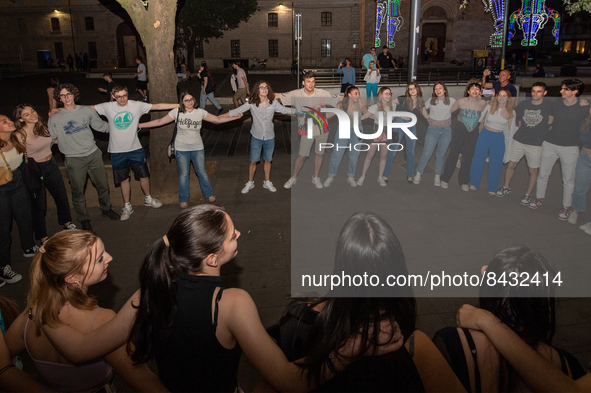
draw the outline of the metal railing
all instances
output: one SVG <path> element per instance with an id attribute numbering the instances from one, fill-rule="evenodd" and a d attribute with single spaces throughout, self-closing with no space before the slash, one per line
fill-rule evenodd
<path id="1" fill-rule="evenodd" d="M 473 78 L 482 78 L 482 70 L 478 69 L 455 67 L 457 68 L 443 68 L 419 70 L 417 73 L 417 83 L 431 83 L 441 81 L 449 85 L 455 85 L 463 84 Z M 303 71 L 313 71 L 316 75 L 316 86 L 340 86 L 343 74 L 338 74 L 336 69 L 316 69 L 308 68 Z M 382 75 L 380 85 L 386 85 L 397 86 L 406 85 L 408 72 L 408 68 L 400 68 L 397 70 L 390 70 Z M 361 84 L 366 74 L 366 71 L 356 70 L 356 81 Z"/>

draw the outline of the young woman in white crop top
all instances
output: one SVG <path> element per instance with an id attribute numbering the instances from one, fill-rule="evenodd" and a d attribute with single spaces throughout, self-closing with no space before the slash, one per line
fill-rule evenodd
<path id="1" fill-rule="evenodd" d="M 495 195 L 499 184 L 502 173 L 503 158 L 505 153 L 505 132 L 511 135 L 511 130 L 515 130 L 515 119 L 514 102 L 509 91 L 504 89 L 499 91 L 481 115 L 481 127 L 483 127 L 478 138 L 470 172 L 470 190 L 474 191 L 479 188 L 487 156 L 489 156 L 488 183 L 488 188 L 489 195 Z"/>
<path id="2" fill-rule="evenodd" d="M 425 102 L 425 108 L 429 110 L 429 125 L 426 136 L 423 151 L 417 167 L 417 171 L 413 179 L 413 184 L 419 184 L 424 170 L 437 146 L 434 185 L 438 187 L 442 184 L 440 178 L 446 153 L 452 138 L 451 121 L 452 106 L 456 103 L 454 98 L 450 98 L 447 88 L 443 82 L 437 82 L 433 88 L 433 95 L 431 99 Z"/>
<path id="3" fill-rule="evenodd" d="M 63 178 L 57 163 L 51 152 L 52 141 L 45 120 L 40 117 L 32 105 L 24 103 L 17 105 L 14 111 L 15 128 L 20 132 L 27 150 L 28 158 L 36 161 L 43 176 L 43 183 L 53 198 L 57 209 L 58 222 L 65 229 L 77 229 L 72 220 L 70 206 Z M 45 216 L 47 207 L 45 192 L 36 193 L 36 198 L 32 199 L 33 230 L 37 240 L 42 244 L 48 239 Z"/>

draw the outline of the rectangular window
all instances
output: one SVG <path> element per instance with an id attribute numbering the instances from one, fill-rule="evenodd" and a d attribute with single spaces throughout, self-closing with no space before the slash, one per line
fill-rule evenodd
<path id="1" fill-rule="evenodd" d="M 563 44 L 563 52 L 569 52 L 571 51 L 572 41 L 564 41 Z"/>
<path id="2" fill-rule="evenodd" d="M 278 27 L 278 14 L 276 13 L 268 13 L 268 27 Z"/>
<path id="3" fill-rule="evenodd" d="M 63 46 L 61 42 L 55 42 L 54 45 L 55 51 L 55 55 L 56 59 L 61 60 L 59 59 L 64 60 Z"/>
<path id="4" fill-rule="evenodd" d="M 51 18 L 51 28 L 52 32 L 57 32 L 61 31 L 60 28 L 60 23 L 59 18 Z"/>
<path id="5" fill-rule="evenodd" d="M 240 56 L 240 40 L 231 40 L 231 57 L 234 58 L 239 58 Z"/>
<path id="6" fill-rule="evenodd" d="M 269 56 L 270 57 L 278 57 L 278 40 L 268 40 Z"/>
<path id="7" fill-rule="evenodd" d="M 195 57 L 198 58 L 204 58 L 204 45 L 203 41 L 197 41 L 195 45 Z"/>
<path id="8" fill-rule="evenodd" d="M 321 42 L 321 57 L 331 57 L 331 39 L 322 39 Z"/>
<path id="9" fill-rule="evenodd" d="M 26 19 L 24 18 L 19 18 L 18 21 L 18 32 L 21 34 L 26 34 L 27 32 L 27 28 Z"/>
<path id="10" fill-rule="evenodd" d="M 89 58 L 92 59 L 97 59 L 98 57 L 97 50 L 97 46 L 96 42 L 88 42 L 88 48 Z"/>
<path id="11" fill-rule="evenodd" d="M 332 26 L 332 13 L 330 12 L 322 12 L 321 15 L 321 26 Z"/>
<path id="12" fill-rule="evenodd" d="M 86 30 L 90 30 L 91 31 L 95 30 L 94 23 L 94 18 L 92 17 L 85 17 L 85 24 Z"/>

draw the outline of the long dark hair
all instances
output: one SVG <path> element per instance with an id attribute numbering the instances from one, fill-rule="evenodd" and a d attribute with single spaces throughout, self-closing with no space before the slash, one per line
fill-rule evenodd
<path id="1" fill-rule="evenodd" d="M 26 131 L 23 130 L 25 122 L 20 120 L 21 118 L 21 114 L 25 107 L 29 107 L 35 110 L 31 104 L 23 103 L 16 106 L 13 115 L 14 120 L 16 129 L 22 134 L 26 137 Z M 38 114 L 38 120 L 33 129 L 33 133 L 35 136 L 50 137 L 47 124 L 43 118 Z"/>
<path id="2" fill-rule="evenodd" d="M 341 109 L 347 112 L 348 112 L 349 104 L 349 96 L 353 90 L 360 90 L 354 85 L 349 85 L 346 89 L 344 95 L 344 97 L 341 103 Z"/>
<path id="3" fill-rule="evenodd" d="M 395 297 L 360 297 L 361 293 L 343 292 L 339 288 L 329 295 L 334 297 L 320 299 L 318 303 L 325 302 L 325 307 L 320 313 L 310 335 L 307 345 L 309 351 L 307 357 L 298 365 L 308 372 L 309 384 L 319 385 L 323 378 L 323 371 L 330 354 L 335 352 L 344 345 L 351 336 L 360 334 L 360 354 L 371 353 L 376 354 L 378 349 L 375 343 L 379 342 L 380 321 L 389 320 L 392 324 L 397 323 L 406 338 L 415 330 L 416 316 L 416 304 L 413 292 L 410 286 L 403 286 L 377 292 L 378 296 L 397 296 Z M 390 274 L 407 275 L 407 269 L 403 250 L 391 227 L 384 219 L 373 213 L 356 213 L 346 222 L 339 235 L 335 257 L 334 274 L 365 274 L 386 277 Z"/>
<path id="4" fill-rule="evenodd" d="M 183 101 L 185 97 L 185 96 L 190 95 L 193 97 L 194 103 L 194 109 L 198 108 L 200 103 L 199 102 L 192 93 L 186 90 L 184 90 L 180 92 L 179 97 L 179 110 L 181 113 L 185 113 L 186 109 Z"/>
<path id="5" fill-rule="evenodd" d="M 518 283 L 527 278 L 533 280 L 538 279 L 545 285 L 513 286 L 499 283 L 495 286 L 482 285 L 480 292 L 480 304 L 481 308 L 488 310 L 508 326 L 529 345 L 535 349 L 539 343 L 551 345 L 556 326 L 555 307 L 555 289 L 552 282 L 556 274 L 550 262 L 539 253 L 524 245 L 514 245 L 506 248 L 497 253 L 489 264 L 486 272 L 487 276 L 492 273 L 499 278 L 504 275 L 508 282 L 513 281 L 515 276 Z M 518 378 L 517 373 L 502 356 L 500 360 L 499 391 L 508 391 L 512 382 Z M 549 282 L 547 287 L 544 281 L 547 274 Z"/>
<path id="6" fill-rule="evenodd" d="M 409 82 L 407 85 L 405 92 L 405 96 L 407 99 L 407 107 L 411 110 L 418 107 L 420 109 L 424 108 L 424 103 L 422 91 L 420 87 L 417 83 L 413 82 Z M 410 86 L 414 86 L 415 87 L 417 92 L 416 101 L 414 100 L 410 94 L 409 90 Z M 413 103 L 413 107 L 411 108 L 408 104 L 409 101 Z M 408 99 L 411 98 L 411 100 Z"/>
<path id="7" fill-rule="evenodd" d="M 140 271 L 141 296 L 136 319 L 130 334 L 127 348 L 134 362 L 144 363 L 150 360 L 154 355 L 164 352 L 166 340 L 175 319 L 177 304 L 175 279 L 179 274 L 196 273 L 202 271 L 202 262 L 208 255 L 220 252 L 227 236 L 228 221 L 223 208 L 214 205 L 204 204 L 187 209 L 176 218 L 166 235 L 169 246 L 167 246 L 163 238 L 157 239 L 149 249 Z"/>
<path id="8" fill-rule="evenodd" d="M 26 148 L 22 142 L 22 136 L 20 132 L 16 131 L 16 129 L 12 132 L 10 136 L 10 141 L 19 154 L 23 154 L 26 150 Z M 4 140 L 0 139 L 0 148 L 4 148 L 7 144 Z M 0 116 L 5 116 L 8 120 L 9 118 L 10 117 L 3 115 L 0 114 Z"/>
<path id="9" fill-rule="evenodd" d="M 215 81 L 213 77 L 210 72 L 206 63 L 201 63 L 202 68 L 203 66 L 203 71 L 205 71 L 207 77 L 209 78 L 208 83 L 210 83 L 213 85 L 215 85 Z M 203 78 L 203 75 L 202 76 Z"/>
<path id="10" fill-rule="evenodd" d="M 258 107 L 260 103 L 260 96 L 259 89 L 261 84 L 264 83 L 267 85 L 268 91 L 267 97 L 268 99 L 269 105 L 272 104 L 272 103 L 275 98 L 274 92 L 273 91 L 269 83 L 263 80 L 258 80 L 254 85 L 251 91 L 251 96 L 250 94 L 249 103 L 254 104 Z"/>
<path id="11" fill-rule="evenodd" d="M 433 92 L 430 104 L 433 105 L 437 105 L 439 101 L 439 100 L 435 92 L 435 88 L 437 85 L 441 85 L 443 87 L 444 91 L 444 105 L 449 105 L 450 103 L 449 95 L 448 90 L 444 82 L 436 82 L 434 86 L 433 87 Z"/>

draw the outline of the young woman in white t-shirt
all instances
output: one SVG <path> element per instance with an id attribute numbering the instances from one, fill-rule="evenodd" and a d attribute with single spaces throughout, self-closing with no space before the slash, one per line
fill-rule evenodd
<path id="1" fill-rule="evenodd" d="M 362 186 L 364 182 L 366 174 L 376 152 L 379 147 L 380 155 L 378 183 L 382 186 L 386 186 L 386 182 L 383 180 L 382 176 L 386 163 L 388 152 L 388 142 L 386 133 L 382 132 L 380 136 L 374 139 L 366 156 L 363 167 L 362 176 L 358 179 L 357 184 L 358 186 Z M 374 118 L 374 130 L 379 126 L 379 117 L 382 112 L 395 111 L 396 107 L 392 100 L 392 93 L 389 87 L 381 87 L 377 94 L 377 103 L 369 107 L 367 112 L 361 119 L 370 117 Z"/>
<path id="2" fill-rule="evenodd" d="M 212 203 L 216 200 L 206 172 L 204 148 L 200 133 L 203 120 L 214 123 L 222 123 L 234 120 L 242 116 L 242 114 L 232 117 L 219 117 L 211 114 L 204 110 L 199 108 L 193 95 L 187 91 L 181 91 L 179 101 L 179 107 L 172 110 L 165 116 L 159 119 L 139 124 L 139 128 L 150 128 L 157 127 L 177 121 L 178 128 L 175 143 L 175 156 L 179 171 L 179 200 L 181 209 L 187 208 L 190 197 L 189 178 L 189 169 L 192 161 L 200 186 L 205 199 Z"/>
<path id="3" fill-rule="evenodd" d="M 443 82 L 437 82 L 433 88 L 433 95 L 431 99 L 425 102 L 425 108 L 429 110 L 429 125 L 426 136 L 423 151 L 417 167 L 417 171 L 413 179 L 413 184 L 419 184 L 424 170 L 437 146 L 435 168 L 435 174 L 434 185 L 438 187 L 441 185 L 440 177 L 443 167 L 446 153 L 452 139 L 451 120 L 452 107 L 455 102 L 455 98 L 450 98 L 447 88 Z"/>

